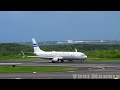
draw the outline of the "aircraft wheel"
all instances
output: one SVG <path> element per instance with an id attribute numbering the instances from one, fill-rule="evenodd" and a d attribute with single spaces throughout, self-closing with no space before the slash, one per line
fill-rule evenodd
<path id="1" fill-rule="evenodd" d="M 83 63 L 84 60 L 79 61 L 82 63 Z"/>
<path id="2" fill-rule="evenodd" d="M 61 62 L 64 62 L 64 60 L 61 60 Z"/>
<path id="3" fill-rule="evenodd" d="M 55 61 L 52 61 L 52 63 L 55 63 Z"/>

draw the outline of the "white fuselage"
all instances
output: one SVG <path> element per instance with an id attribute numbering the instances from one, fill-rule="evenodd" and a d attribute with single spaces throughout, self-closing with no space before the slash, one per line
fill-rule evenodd
<path id="1" fill-rule="evenodd" d="M 34 38 L 32 38 L 33 47 L 35 55 L 36 53 L 37 57 L 49 59 L 52 59 L 52 62 L 56 62 L 60 61 L 63 62 L 63 60 L 81 60 L 82 61 L 88 57 L 83 53 L 81 52 L 77 52 L 76 48 L 75 51 L 76 52 L 55 52 L 57 51 L 48 52 L 41 50 L 36 42 Z M 36 57 L 36 56 L 32 56 L 32 57 Z"/>
<path id="2" fill-rule="evenodd" d="M 87 57 L 84 53 L 78 52 L 35 52 L 36 55 L 43 58 L 51 58 L 51 59 L 55 57 L 58 57 L 59 59 L 66 60 L 77 60 L 86 59 Z"/>

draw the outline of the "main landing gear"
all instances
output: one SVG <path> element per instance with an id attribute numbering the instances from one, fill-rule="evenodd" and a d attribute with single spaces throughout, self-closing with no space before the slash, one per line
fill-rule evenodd
<path id="1" fill-rule="evenodd" d="M 84 59 L 79 61 L 82 63 L 84 62 Z"/>
<path id="2" fill-rule="evenodd" d="M 60 61 L 60 62 L 64 62 L 64 60 L 60 60 L 54 61 L 52 59 L 52 63 L 56 63 Z"/>

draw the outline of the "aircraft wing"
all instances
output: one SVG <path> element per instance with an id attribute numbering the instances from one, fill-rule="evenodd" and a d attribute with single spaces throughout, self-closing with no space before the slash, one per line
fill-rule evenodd
<path id="1" fill-rule="evenodd" d="M 28 57 L 36 57 L 47 58 L 54 58 L 52 57 L 47 57 L 35 56 L 25 56 Z"/>
<path id="2" fill-rule="evenodd" d="M 25 56 L 28 57 L 41 57 L 39 56 Z"/>
<path id="3" fill-rule="evenodd" d="M 35 56 L 26 56 L 29 57 L 35 57 L 47 59 L 52 59 L 53 61 L 57 61 L 58 59 L 62 59 L 64 57 L 47 57 Z"/>
<path id="4" fill-rule="evenodd" d="M 48 59 L 51 58 L 52 59 L 54 57 L 45 57 L 41 56 L 43 57 L 39 56 L 29 56 L 25 55 L 23 51 L 21 51 L 22 55 L 23 55 L 22 58 L 27 57 L 33 57 L 38 58 L 36 57 L 40 58 L 44 58 Z"/>
<path id="5" fill-rule="evenodd" d="M 39 56 L 25 56 L 28 57 L 36 57 L 40 58 L 51 59 L 49 58 L 53 59 L 53 57 L 45 57 L 41 56 L 43 57 Z"/>

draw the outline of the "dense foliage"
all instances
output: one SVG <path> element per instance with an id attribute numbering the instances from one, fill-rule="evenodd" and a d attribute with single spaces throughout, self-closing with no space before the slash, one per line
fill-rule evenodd
<path id="1" fill-rule="evenodd" d="M 88 57 L 103 58 L 120 58 L 120 45 L 116 44 L 118 45 L 112 44 L 114 45 L 108 44 L 103 44 L 105 45 L 101 44 L 76 44 L 72 45 L 55 45 L 43 46 L 39 47 L 43 50 L 48 51 L 73 51 L 74 53 L 76 47 L 78 51 L 78 52 L 82 52 L 86 54 Z M 0 46 L 0 56 L 7 56 L 14 55 L 18 55 L 22 52 L 20 51 L 29 52 L 27 53 L 32 52 L 33 52 L 33 50 L 32 46 L 27 45 L 23 45 L 14 43 L 1 43 Z"/>
<path id="2" fill-rule="evenodd" d="M 14 43 L 1 43 L 0 46 L 0 56 L 7 56 L 14 55 L 18 55 L 22 52 L 20 51 L 28 52 L 30 52 L 28 51 L 32 52 L 32 47 L 27 45 L 22 45 Z"/>

